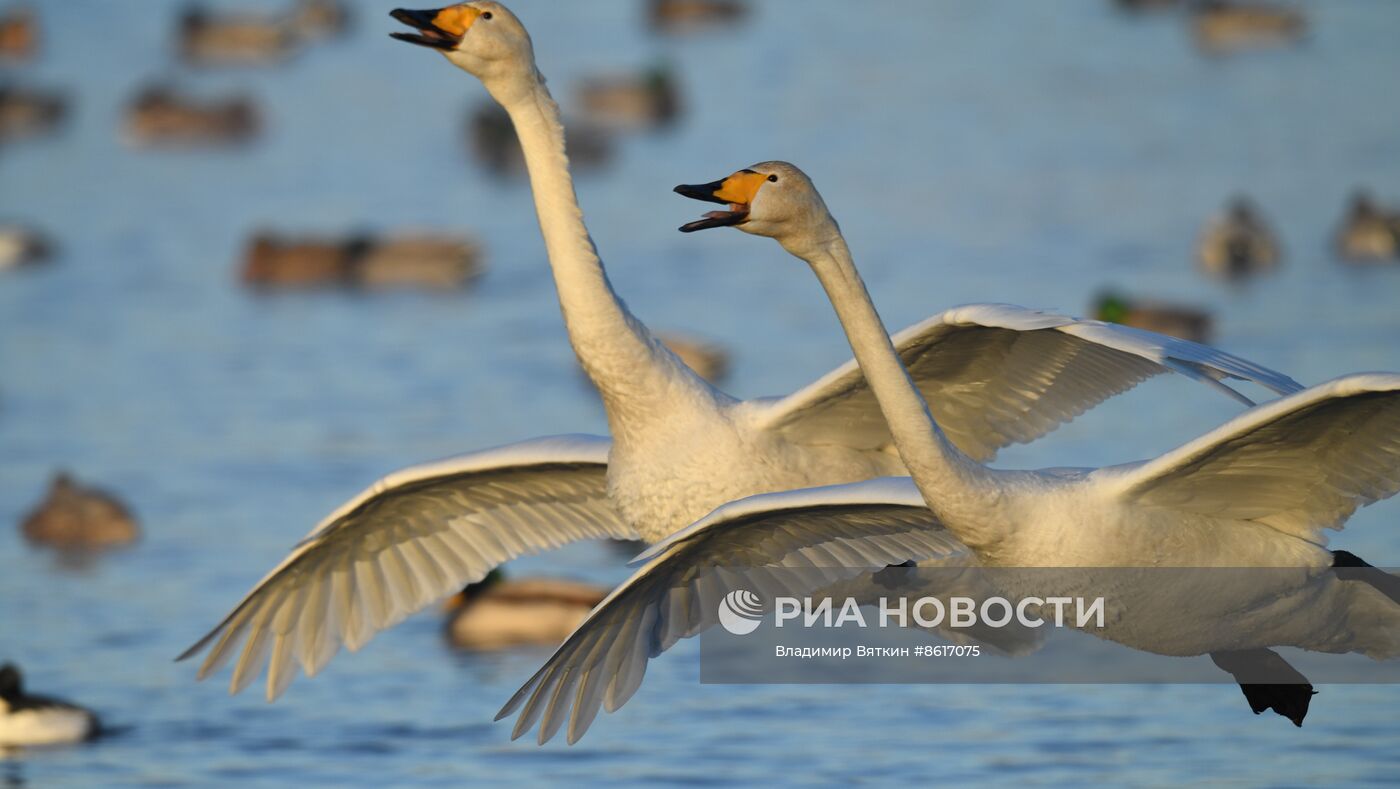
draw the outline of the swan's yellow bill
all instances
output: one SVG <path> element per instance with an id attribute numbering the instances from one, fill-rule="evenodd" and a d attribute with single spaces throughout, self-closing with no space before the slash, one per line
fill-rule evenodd
<path id="1" fill-rule="evenodd" d="M 764 183 L 768 180 L 768 176 L 749 169 L 743 169 L 722 180 L 698 185 L 679 185 L 674 191 L 684 196 L 699 200 L 729 205 L 730 211 L 709 211 L 703 219 L 686 224 L 679 229 L 684 233 L 714 227 L 738 225 L 747 220 L 750 205 Z"/>
<path id="2" fill-rule="evenodd" d="M 390 15 L 395 19 L 418 30 L 421 34 L 392 33 L 391 37 L 414 44 L 447 50 L 454 49 L 471 26 L 483 12 L 469 5 L 456 5 L 439 9 L 421 10 L 395 9 Z"/>

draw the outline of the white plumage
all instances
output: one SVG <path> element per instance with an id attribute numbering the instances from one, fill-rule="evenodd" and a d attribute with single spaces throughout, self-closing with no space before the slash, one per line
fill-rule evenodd
<path id="1" fill-rule="evenodd" d="M 12 664 L 0 665 L 0 750 L 9 747 L 26 747 L 56 745 L 80 742 L 95 736 L 100 728 L 98 718 L 91 711 L 61 700 L 27 693 L 24 688 L 22 676 L 18 668 Z"/>
<path id="2" fill-rule="evenodd" d="M 582 538 L 661 539 L 725 502 L 761 493 L 906 474 L 866 380 L 853 360 L 787 398 L 737 401 L 691 372 L 635 318 L 612 290 L 582 218 L 572 186 L 556 107 L 535 67 L 530 38 L 515 16 L 495 2 L 457 7 L 492 11 L 490 22 L 472 21 L 446 56 L 478 78 L 509 113 L 521 138 L 539 219 L 571 343 L 604 400 L 612 438 L 539 439 L 395 473 L 331 515 L 218 626 L 181 657 L 212 647 L 198 675 L 205 677 L 238 654 L 230 690 L 237 692 L 253 680 L 270 654 L 267 693 L 270 700 L 286 689 L 298 661 L 308 675 L 321 669 L 342 643 L 355 649 L 381 628 L 479 578 L 501 561 Z M 970 305 L 940 314 L 899 334 L 899 350 L 958 446 L 977 459 L 990 459 L 1001 446 L 1033 439 L 1153 375 L 1176 371 L 1242 398 L 1221 381 L 1245 379 L 1281 393 L 1300 388 L 1288 377 L 1207 347 L 1137 330 L 1003 305 Z"/>
<path id="3" fill-rule="evenodd" d="M 834 220 L 805 174 L 785 162 L 766 162 L 739 172 L 768 176 L 727 215 L 741 231 L 775 237 L 788 251 L 809 263 L 827 291 L 912 476 L 912 482 L 883 481 L 761 496 L 726 505 L 643 554 L 648 563 L 609 597 L 503 708 L 498 718 L 520 711 L 513 737 L 537 723 L 544 743 L 571 717 L 567 739 L 577 741 L 602 705 L 612 712 L 636 689 L 646 659 L 713 624 L 711 600 L 730 588 L 712 581 L 723 568 L 739 568 L 745 585 L 773 576 L 764 569 L 814 566 L 832 574 L 859 573 L 914 558 L 1008 567 L 1133 567 L 1298 568 L 1295 572 L 1249 574 L 1249 588 L 1181 590 L 1191 598 L 1157 599 L 1162 589 L 1149 583 L 1118 589 L 1116 602 L 1135 616 L 1109 620 L 1098 634 L 1135 648 L 1170 655 L 1200 655 L 1291 646 L 1331 653 L 1360 652 L 1376 658 L 1400 657 L 1400 600 L 1367 582 L 1342 579 L 1321 531 L 1340 527 L 1355 508 L 1400 492 L 1400 374 L 1352 374 L 1257 407 L 1156 460 L 1099 469 L 996 470 L 977 463 L 933 416 L 944 410 L 910 380 L 869 298 Z M 1077 569 L 1062 576 L 1066 588 L 1092 584 L 1092 574 Z M 920 515 L 912 494 L 916 486 L 930 512 Z"/>

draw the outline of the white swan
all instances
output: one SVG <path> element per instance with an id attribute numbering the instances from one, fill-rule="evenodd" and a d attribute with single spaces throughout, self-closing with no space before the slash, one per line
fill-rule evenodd
<path id="1" fill-rule="evenodd" d="M 569 174 L 557 108 L 537 71 L 529 35 L 513 14 L 495 2 L 476 2 L 431 12 L 395 11 L 394 16 L 420 30 L 395 37 L 441 50 L 450 62 L 474 74 L 507 110 L 520 136 L 540 223 L 571 344 L 603 398 L 613 439 L 584 436 L 541 438 L 396 472 L 332 513 L 210 633 L 181 657 L 212 647 L 198 674 L 203 679 L 237 654 L 230 689 L 235 693 L 253 680 L 268 659 L 267 696 L 275 699 L 293 678 L 296 660 L 309 676 L 318 672 L 343 644 L 355 650 L 375 633 L 514 557 L 584 538 L 660 539 L 725 502 L 760 493 L 905 473 L 869 388 L 853 360 L 787 398 L 737 401 L 693 374 L 632 315 L 611 288 L 581 216 Z M 969 456 L 988 460 L 1001 446 L 1034 439 L 1101 401 L 1161 372 L 1179 372 L 1243 398 L 1219 382 L 1227 377 L 1253 381 L 1282 393 L 1300 388 L 1287 377 L 1206 347 L 1141 331 L 1005 306 L 975 306 L 952 310 L 905 330 L 897 338 L 903 358 L 937 406 L 940 421 Z"/>
<path id="2" fill-rule="evenodd" d="M 613 712 L 636 691 L 648 658 L 713 625 L 717 600 L 744 567 L 743 580 L 786 595 L 784 575 L 762 569 L 819 567 L 838 577 L 924 557 L 1005 567 L 1286 567 L 1299 571 L 1263 575 L 1280 586 L 1248 589 L 1248 599 L 1198 593 L 1184 609 L 1178 597 L 1154 606 L 1154 588 L 1117 599 L 1136 614 L 1127 622 L 1110 622 L 1098 634 L 1136 648 L 1168 655 L 1206 654 L 1239 679 L 1256 713 L 1269 706 L 1300 725 L 1312 687 L 1267 647 L 1294 646 L 1325 652 L 1357 651 L 1379 658 L 1400 655 L 1400 582 L 1343 551 L 1328 552 L 1322 530 L 1340 527 L 1356 508 L 1400 491 L 1400 374 L 1367 374 L 1344 377 L 1256 407 L 1208 434 L 1148 462 L 1095 469 L 993 470 L 961 451 L 936 421 L 890 343 L 834 220 L 806 175 L 790 164 L 768 161 L 707 185 L 677 187 L 679 193 L 728 205 L 681 230 L 729 225 L 778 240 L 787 251 L 809 263 L 831 299 L 913 477 L 759 496 L 726 505 L 638 557 L 648 563 L 610 595 L 504 707 L 497 720 L 519 710 L 515 738 L 539 721 L 542 744 L 569 718 L 568 742 L 581 737 L 602 705 Z M 938 520 L 935 526 L 917 516 L 915 487 Z"/>

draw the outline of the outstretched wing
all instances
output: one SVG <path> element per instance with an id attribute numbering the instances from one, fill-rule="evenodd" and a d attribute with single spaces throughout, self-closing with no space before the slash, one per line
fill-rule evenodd
<path id="1" fill-rule="evenodd" d="M 759 495 L 728 504 L 644 553 L 645 565 L 606 598 L 530 680 L 508 702 L 496 719 L 521 711 L 512 735 L 517 738 L 539 721 L 539 742 L 547 742 L 569 718 L 568 742 L 578 741 L 602 706 L 613 712 L 627 701 L 641 683 L 648 659 L 715 624 L 719 599 L 737 583 L 764 596 L 800 595 L 873 570 L 915 559 L 967 556 L 967 549 L 940 526 L 908 478 L 884 478 L 854 484 Z"/>
<path id="2" fill-rule="evenodd" d="M 891 339 L 942 429 L 959 448 L 978 461 L 988 461 L 1005 445 L 1032 441 L 1108 398 L 1160 373 L 1175 372 L 1208 384 L 1250 405 L 1251 401 L 1222 382 L 1231 379 L 1253 382 L 1283 394 L 1303 388 L 1289 377 L 1203 345 L 1134 328 L 997 304 L 981 304 L 956 307 L 897 333 Z M 866 380 L 852 360 L 802 390 L 768 404 L 758 420 L 763 427 L 776 430 L 799 443 L 837 434 L 853 447 L 874 450 L 893 442 Z"/>
<path id="3" fill-rule="evenodd" d="M 434 601 L 484 577 L 493 568 L 510 559 L 586 538 L 636 539 L 638 535 L 620 520 L 605 496 L 609 439 L 590 436 L 560 436 L 532 440 L 400 470 L 382 479 L 327 517 L 212 630 L 178 659 L 182 660 L 211 647 L 198 675 L 202 680 L 238 654 L 229 692 L 241 692 L 268 664 L 267 697 L 271 701 L 282 693 L 295 675 L 294 659 L 313 677 L 343 645 L 355 651 L 375 634 Z"/>
<path id="4" fill-rule="evenodd" d="M 1322 529 L 1339 528 L 1357 508 L 1400 492 L 1400 375 L 1375 373 L 1345 376 L 1252 409 L 1201 437 L 1146 463 L 1113 467 L 1094 472 L 1113 484 L 1121 497 L 1141 504 L 1231 519 L 1257 521 L 1304 539 L 1317 540 Z"/>

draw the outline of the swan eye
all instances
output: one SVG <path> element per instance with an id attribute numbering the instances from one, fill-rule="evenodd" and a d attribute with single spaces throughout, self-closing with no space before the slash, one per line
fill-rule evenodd
<path id="1" fill-rule="evenodd" d="M 480 18 L 488 21 L 493 18 L 493 14 L 489 11 L 484 11 L 486 12 L 481 13 Z"/>
<path id="2" fill-rule="evenodd" d="M 779 180 L 777 175 L 771 174 L 766 178 L 770 182 L 776 182 Z"/>

